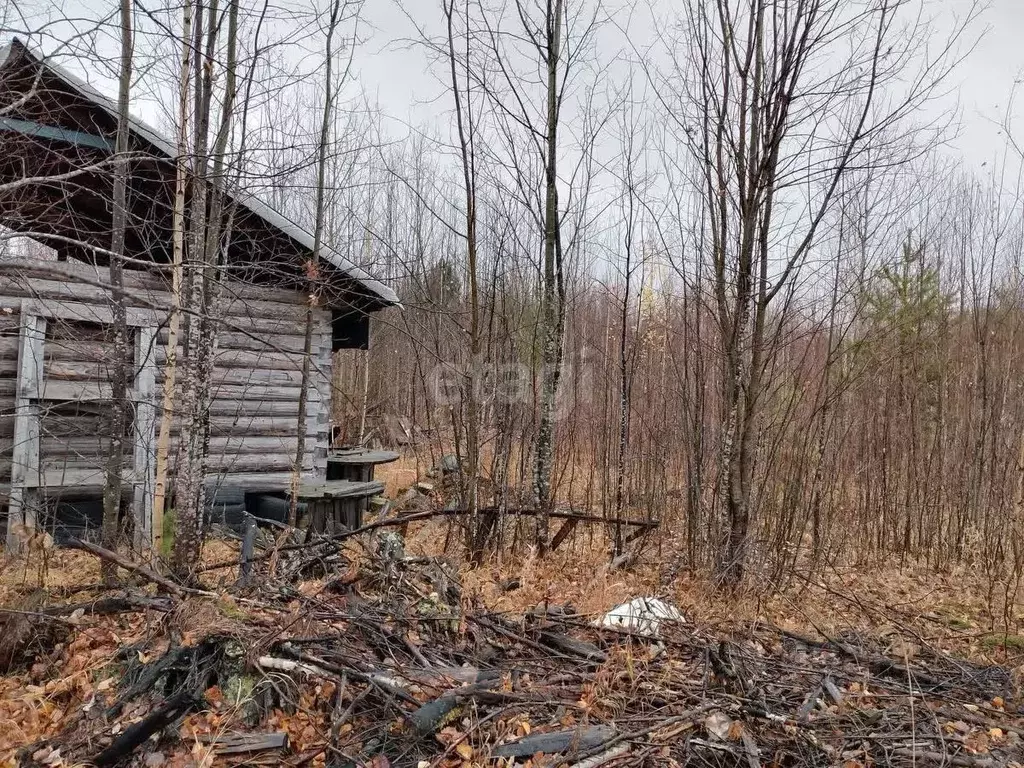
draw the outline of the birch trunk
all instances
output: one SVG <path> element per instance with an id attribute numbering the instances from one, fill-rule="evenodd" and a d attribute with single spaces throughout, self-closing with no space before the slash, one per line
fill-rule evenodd
<path id="1" fill-rule="evenodd" d="M 179 120 L 177 138 L 176 176 L 172 220 L 172 279 L 171 310 L 168 327 L 162 398 L 162 411 L 157 446 L 155 488 L 153 514 L 153 545 L 155 552 L 160 553 L 163 532 L 163 518 L 167 495 L 167 482 L 170 435 L 175 403 L 175 385 L 177 365 L 176 353 L 181 320 L 182 274 L 184 260 L 185 200 L 187 172 L 188 106 L 188 88 L 190 79 L 192 10 L 191 1 L 183 4 L 182 52 L 179 76 Z"/>
<path id="2" fill-rule="evenodd" d="M 201 554 L 204 526 L 206 457 L 209 438 L 208 427 L 211 372 L 216 339 L 217 318 L 215 312 L 218 295 L 221 250 L 227 247 L 223 242 L 224 184 L 225 157 L 236 96 L 236 65 L 238 0 L 232 0 L 229 11 L 225 92 L 218 132 L 213 152 L 213 180 L 211 185 L 207 140 L 212 96 L 212 71 L 219 27 L 218 2 L 214 0 L 208 11 L 204 66 L 197 55 L 195 78 L 196 119 L 194 184 L 190 244 L 190 255 L 194 254 L 188 269 L 184 348 L 186 361 L 182 385 L 182 424 L 175 491 L 177 515 L 173 566 L 177 576 L 188 579 Z M 202 7 L 197 6 L 194 41 L 198 50 L 202 35 Z"/>

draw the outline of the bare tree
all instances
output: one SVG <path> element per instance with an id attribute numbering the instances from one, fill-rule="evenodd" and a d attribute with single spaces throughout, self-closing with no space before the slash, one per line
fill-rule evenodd
<path id="1" fill-rule="evenodd" d="M 111 251 L 109 270 L 113 343 L 115 358 L 110 375 L 111 387 L 111 431 L 109 452 L 105 460 L 103 503 L 102 542 L 109 550 L 116 550 L 122 488 L 125 433 L 133 411 L 128 397 L 131 362 L 125 300 L 122 258 L 124 254 L 128 212 L 127 195 L 129 168 L 127 161 L 114 165 Z M 118 117 L 115 154 L 127 157 L 129 132 L 129 102 L 132 74 L 133 43 L 132 34 L 132 6 L 130 0 L 120 2 L 120 26 L 121 50 L 118 95 Z M 101 566 L 103 581 L 114 581 L 115 567 L 105 560 Z M 136 540 L 141 539 L 137 530 Z"/>
<path id="2" fill-rule="evenodd" d="M 189 85 L 191 77 L 192 35 L 192 2 L 184 2 L 182 8 L 182 27 L 180 45 L 180 65 L 178 74 L 177 93 L 178 98 L 176 143 L 175 180 L 172 221 L 172 267 L 171 304 L 167 338 L 161 415 L 157 444 L 153 520 L 153 543 L 155 550 L 159 552 L 163 534 L 163 518 L 167 494 L 168 463 L 174 407 L 177 364 L 177 351 L 181 321 L 182 279 L 185 244 L 185 214 L 188 165 Z"/>
<path id="3" fill-rule="evenodd" d="M 335 114 L 334 106 L 338 87 L 346 81 L 351 63 L 354 44 L 349 46 L 349 57 L 338 84 L 334 80 L 334 40 L 339 24 L 346 19 L 358 19 L 359 4 L 340 0 L 333 0 L 329 14 L 325 47 L 324 97 L 317 147 L 313 237 L 314 241 L 310 259 L 305 266 L 308 285 L 308 295 L 305 320 L 302 371 L 298 412 L 297 444 L 293 474 L 291 500 L 289 507 L 289 524 L 296 525 L 298 497 L 305 447 L 308 393 L 312 362 L 312 341 L 319 290 L 319 264 L 325 226 L 327 180 L 326 176 L 332 120 Z"/>
<path id="4" fill-rule="evenodd" d="M 888 148 L 887 166 L 903 164 L 927 148 L 911 138 L 908 119 L 931 95 L 955 61 L 951 47 L 962 27 L 937 57 L 918 60 L 907 42 L 931 33 L 926 25 L 904 25 L 898 0 L 877 0 L 853 7 L 838 0 L 812 0 L 791 5 L 762 0 L 746 3 L 724 0 L 714 6 L 692 1 L 687 8 L 689 62 L 678 71 L 688 86 L 669 107 L 666 113 L 676 119 L 696 162 L 710 246 L 721 371 L 721 443 L 719 483 L 719 577 L 729 585 L 742 580 L 752 534 L 752 491 L 766 370 L 772 361 L 783 315 L 771 311 L 788 303 L 822 222 L 835 203 L 843 179 L 865 158 L 868 149 Z M 669 81 L 658 81 L 658 88 L 671 88 Z"/>
<path id="5" fill-rule="evenodd" d="M 189 578 L 200 555 L 204 528 L 206 463 L 208 443 L 208 421 L 217 293 L 224 221 L 223 216 L 225 156 L 237 93 L 236 74 L 238 0 L 230 0 L 226 46 L 226 77 L 219 124 L 211 159 L 208 138 L 213 92 L 213 69 L 219 33 L 218 0 L 212 0 L 204 22 L 202 0 L 198 0 L 194 20 L 193 44 L 197 54 L 194 60 L 194 111 L 195 115 L 192 184 L 192 200 L 188 248 L 189 260 L 183 271 L 183 309 L 185 324 L 184 344 L 185 362 L 181 391 L 182 424 L 176 469 L 175 508 L 177 514 L 173 562 L 174 571 L 180 578 Z"/>

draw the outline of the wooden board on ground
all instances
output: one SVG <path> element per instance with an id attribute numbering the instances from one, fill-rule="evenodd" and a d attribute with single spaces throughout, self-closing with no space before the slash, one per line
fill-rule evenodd
<path id="1" fill-rule="evenodd" d="M 324 482 L 318 481 L 300 483 L 298 496 L 302 499 L 320 499 L 367 498 L 383 492 L 385 487 L 385 483 L 378 481 L 359 482 L 355 481 L 340 480 Z"/>
<path id="2" fill-rule="evenodd" d="M 399 459 L 401 455 L 395 451 L 358 449 L 343 449 L 331 451 L 328 455 L 327 460 L 329 464 L 358 465 L 374 465 L 391 463 Z"/>

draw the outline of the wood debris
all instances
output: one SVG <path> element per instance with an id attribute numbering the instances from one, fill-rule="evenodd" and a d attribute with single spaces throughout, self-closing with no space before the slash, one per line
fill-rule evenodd
<path id="1" fill-rule="evenodd" d="M 488 613 L 463 594 L 454 567 L 442 559 L 406 556 L 393 548 L 323 536 L 284 546 L 265 536 L 257 546 L 280 547 L 275 557 L 248 557 L 246 579 L 223 591 L 163 584 L 167 577 L 125 560 L 129 572 L 163 587 L 107 592 L 97 587 L 91 602 L 33 607 L 34 621 L 75 616 L 75 629 L 87 635 L 116 623 L 146 627 L 102 665 L 102 684 L 83 683 L 86 700 L 65 696 L 66 714 L 61 729 L 49 738 L 19 746 L 21 765 L 239 765 L 239 760 L 284 765 L 384 766 L 561 765 L 589 768 L 620 765 L 697 766 L 1007 766 L 1024 763 L 1024 718 L 1018 717 L 1009 670 L 953 658 L 922 644 L 914 655 L 891 656 L 892 639 L 863 636 L 807 637 L 762 623 L 711 631 L 692 622 L 666 622 L 657 638 L 597 623 L 565 606 L 544 605 L 523 615 Z M 56 646 L 23 651 L 17 665 L 57 670 L 68 647 L 66 631 Z"/>

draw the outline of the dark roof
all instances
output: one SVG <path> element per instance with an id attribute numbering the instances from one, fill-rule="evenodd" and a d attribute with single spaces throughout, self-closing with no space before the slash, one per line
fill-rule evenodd
<path id="1" fill-rule="evenodd" d="M 0 49 L 0 147 L 5 135 L 17 134 L 37 144 L 61 145 L 64 163 L 90 161 L 111 154 L 117 119 L 116 103 L 62 67 L 28 49 L 17 39 Z M 167 243 L 169 189 L 173 189 L 175 146 L 162 134 L 136 117 L 130 118 L 130 149 L 151 157 L 156 162 L 132 164 L 132 183 L 145 188 L 147 207 L 133 214 L 141 229 L 155 229 L 136 243 L 136 250 L 151 256 Z M 44 220 L 45 231 L 59 238 L 63 229 L 89 240 L 80 232 L 89 231 L 75 204 L 91 212 L 93 241 L 103 229 L 101 219 L 109 220 L 109 206 L 87 179 L 77 178 L 73 189 L 53 189 L 49 198 L 32 200 L 35 206 L 0 204 L 0 222 L 18 231 L 28 231 Z M 229 196 L 237 205 L 236 230 L 245 239 L 245 253 L 255 264 L 266 252 L 296 268 L 313 249 L 313 238 L 307 231 L 251 194 L 234 189 Z M 398 303 L 397 294 L 339 253 L 323 245 L 320 256 L 331 268 L 328 277 L 338 277 L 347 287 L 344 301 L 371 310 Z M 45 163 L 24 152 L 15 163 L 8 151 L 0 152 L 0 183 L 30 175 L 46 176 L 42 170 L 38 173 L 26 163 Z M 69 161 L 67 147 L 73 151 Z"/>

